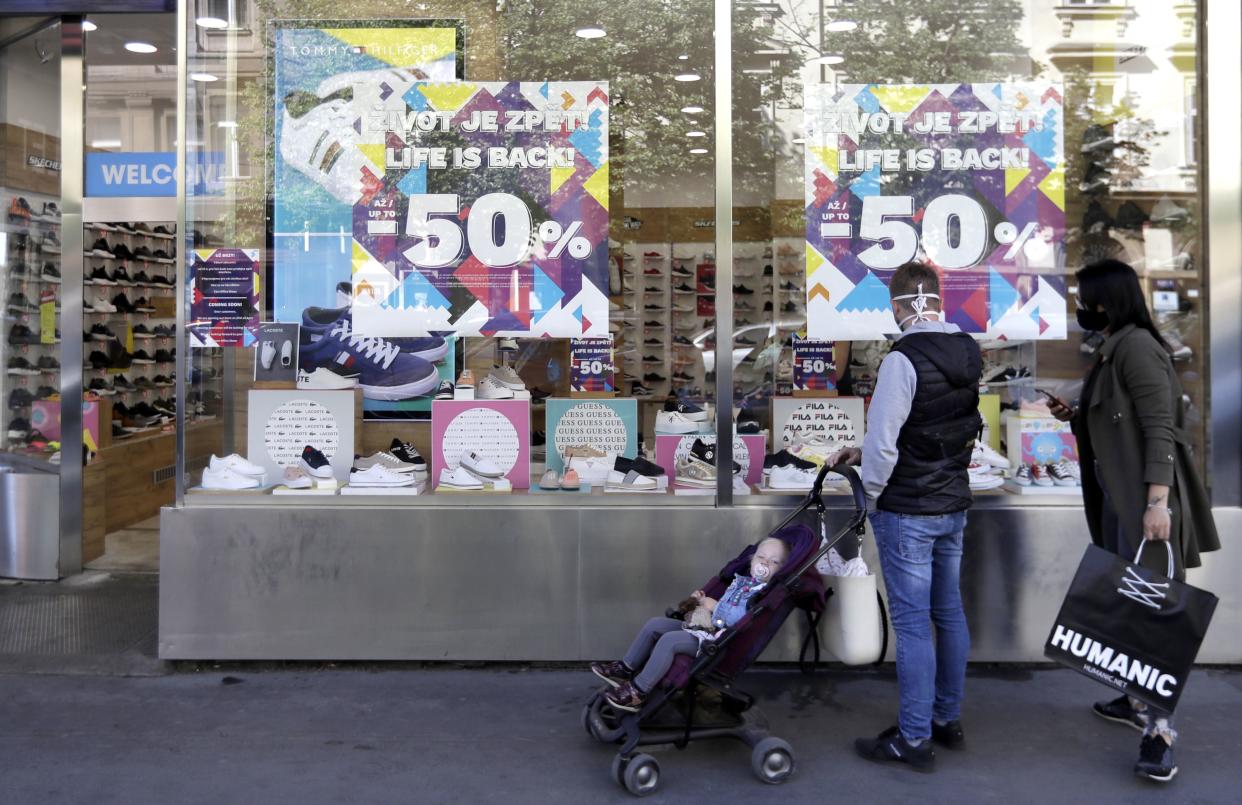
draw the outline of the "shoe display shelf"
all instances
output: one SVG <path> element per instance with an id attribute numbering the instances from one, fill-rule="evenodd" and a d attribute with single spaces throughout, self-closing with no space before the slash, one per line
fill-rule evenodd
<path id="1" fill-rule="evenodd" d="M 0 398 L 6 406 L 5 426 L 0 432 L 0 450 L 45 457 L 53 456 L 55 450 L 35 424 L 35 403 L 40 400 L 58 399 L 60 387 L 59 354 L 60 288 L 60 215 L 56 196 L 9 188 L 0 188 L 0 198 L 4 199 L 5 215 L 1 228 L 4 253 L 0 258 L 0 300 L 4 304 L 3 326 L 0 335 Z M 49 322 L 42 319 L 41 304 L 45 301 L 52 301 L 54 314 Z"/>

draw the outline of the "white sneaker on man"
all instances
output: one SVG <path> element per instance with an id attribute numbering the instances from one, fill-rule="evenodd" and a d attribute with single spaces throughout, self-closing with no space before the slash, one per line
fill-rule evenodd
<path id="1" fill-rule="evenodd" d="M 482 478 L 502 478 L 505 473 L 491 460 L 474 451 L 467 451 L 459 458 L 459 465 L 475 476 Z"/>

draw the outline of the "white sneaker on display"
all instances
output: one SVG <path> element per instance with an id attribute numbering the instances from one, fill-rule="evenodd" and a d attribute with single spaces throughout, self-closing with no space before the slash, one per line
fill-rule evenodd
<path id="1" fill-rule="evenodd" d="M 408 474 L 414 474 L 417 468 L 413 463 L 408 463 L 387 452 L 380 451 L 370 456 L 354 458 L 353 467 L 354 471 L 366 470 L 374 466 L 382 466 L 395 473 Z"/>
<path id="2" fill-rule="evenodd" d="M 489 375 L 478 383 L 475 388 L 475 395 L 477 399 L 484 400 L 491 400 L 514 399 L 514 390 L 504 385 L 492 375 Z"/>
<path id="3" fill-rule="evenodd" d="M 687 416 L 676 411 L 661 411 L 657 413 L 654 428 L 656 433 L 669 434 L 687 434 L 699 432 L 699 423 L 691 420 Z"/>
<path id="4" fill-rule="evenodd" d="M 495 378 L 497 382 L 514 391 L 525 390 L 526 386 L 524 382 L 514 369 L 509 366 L 498 366 L 493 368 L 490 377 Z"/>
<path id="5" fill-rule="evenodd" d="M 438 485 L 449 489 L 466 490 L 483 490 L 484 484 L 461 465 L 455 469 L 442 468 Z"/>
<path id="6" fill-rule="evenodd" d="M 317 183 L 341 203 L 354 204 L 363 196 L 364 175 L 377 183 L 383 171 L 372 164 L 358 147 L 358 135 L 352 125 L 356 117 L 351 100 L 338 97 L 320 104 L 298 118 L 292 117 L 287 106 L 283 109 L 282 127 L 279 140 L 280 153 L 285 163 Z"/>
<path id="7" fill-rule="evenodd" d="M 354 469 L 349 475 L 349 485 L 356 487 L 403 487 L 415 485 L 415 479 L 412 474 L 394 471 L 377 462 L 364 469 Z"/>
<path id="8" fill-rule="evenodd" d="M 991 448 L 986 442 L 977 440 L 972 454 L 972 462 L 1000 469 L 1009 469 L 1010 463 L 1007 458 Z"/>
<path id="9" fill-rule="evenodd" d="M 624 473 L 614 470 L 609 470 L 606 482 L 606 487 L 612 489 L 621 489 L 637 491 L 652 491 L 658 489 L 658 483 L 655 478 L 642 475 L 632 470 Z"/>
<path id="10" fill-rule="evenodd" d="M 234 453 L 222 458 L 212 455 L 209 460 L 209 468 L 215 471 L 224 469 L 244 475 L 261 479 L 266 474 L 264 469 L 250 462 L 238 454 Z"/>
<path id="11" fill-rule="evenodd" d="M 494 462 L 474 451 L 467 451 L 459 458 L 459 465 L 475 476 L 483 478 L 500 478 L 504 476 L 504 472 Z"/>
<path id="12" fill-rule="evenodd" d="M 802 469 L 792 464 L 773 467 L 768 474 L 768 488 L 778 490 L 794 490 L 803 491 L 811 489 L 818 474 L 818 469 Z"/>
<path id="13" fill-rule="evenodd" d="M 320 367 L 309 373 L 303 369 L 299 369 L 297 379 L 297 388 L 311 390 L 346 390 L 356 388 L 358 384 L 358 377 L 345 377 L 324 367 Z"/>
<path id="14" fill-rule="evenodd" d="M 291 465 L 284 468 L 282 480 L 283 485 L 290 489 L 307 489 L 312 487 L 314 483 L 311 477 L 304 472 L 300 466 L 295 466 Z"/>
<path id="15" fill-rule="evenodd" d="M 265 370 L 269 370 L 276 353 L 275 347 L 271 341 L 262 341 L 260 346 L 259 355 L 261 367 Z"/>
<path id="16" fill-rule="evenodd" d="M 209 490 L 241 490 L 257 488 L 261 486 L 261 478 L 236 472 L 223 466 L 215 469 L 209 466 L 202 471 L 202 488 Z"/>

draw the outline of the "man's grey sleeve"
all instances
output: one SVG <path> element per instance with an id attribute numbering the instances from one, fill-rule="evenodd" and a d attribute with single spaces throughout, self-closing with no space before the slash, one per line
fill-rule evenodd
<path id="1" fill-rule="evenodd" d="M 872 499 L 878 498 L 886 486 L 898 459 L 898 435 L 909 415 L 917 384 L 917 374 L 911 362 L 899 352 L 890 352 L 881 364 L 867 417 L 867 426 L 863 444 L 862 479 L 867 496 Z"/>

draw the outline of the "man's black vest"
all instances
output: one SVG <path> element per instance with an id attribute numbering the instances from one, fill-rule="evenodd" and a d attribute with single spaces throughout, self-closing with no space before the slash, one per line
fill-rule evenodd
<path id="1" fill-rule="evenodd" d="M 911 361 L 917 376 L 916 390 L 909 415 L 897 437 L 898 459 L 890 478 L 876 505 L 879 510 L 916 515 L 938 515 L 966 510 L 972 501 L 967 468 L 982 422 L 978 409 L 978 385 L 982 368 L 980 352 L 973 338 L 965 333 L 913 333 L 898 339 L 893 348 Z"/>

